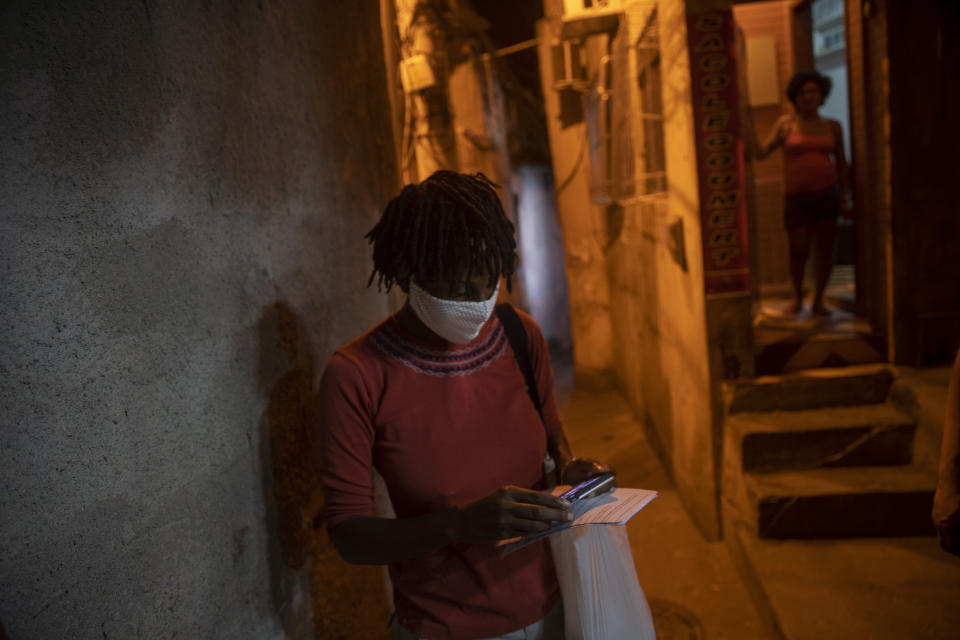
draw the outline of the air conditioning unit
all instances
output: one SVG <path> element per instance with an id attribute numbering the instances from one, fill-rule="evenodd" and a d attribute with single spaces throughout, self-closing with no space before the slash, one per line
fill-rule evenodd
<path id="1" fill-rule="evenodd" d="M 588 84 L 586 75 L 585 54 L 581 42 L 576 40 L 563 40 L 557 42 L 551 47 L 553 74 L 553 90 L 571 89 L 580 90 L 587 88 Z"/>
<path id="2" fill-rule="evenodd" d="M 607 11 L 619 12 L 623 10 L 623 0 L 564 0 L 564 19 L 573 18 L 581 14 L 594 14 Z"/>
<path id="3" fill-rule="evenodd" d="M 562 28 L 561 37 L 565 39 L 570 38 L 583 38 L 598 33 L 614 33 L 619 23 L 619 17 L 624 8 L 624 0 L 564 0 L 564 9 L 562 17 Z"/>

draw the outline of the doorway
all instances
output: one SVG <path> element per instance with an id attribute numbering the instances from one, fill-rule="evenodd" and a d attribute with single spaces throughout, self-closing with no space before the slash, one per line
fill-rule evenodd
<path id="1" fill-rule="evenodd" d="M 770 157 L 752 163 L 753 182 L 751 215 L 753 263 L 756 281 L 753 318 L 755 367 L 757 375 L 785 373 L 800 370 L 884 361 L 883 350 L 868 321 L 859 313 L 854 222 L 856 215 L 840 217 L 833 252 L 833 269 L 823 298 L 829 313 L 821 316 L 813 312 L 810 299 L 813 288 L 812 258 L 808 263 L 803 289 L 808 292 L 805 305 L 799 312 L 792 312 L 793 289 L 790 283 L 789 250 L 783 222 L 784 186 L 782 151 L 775 151 Z M 851 160 L 851 127 L 844 0 L 770 0 L 736 4 L 733 11 L 745 42 L 749 117 L 757 136 L 763 140 L 781 115 L 793 109 L 786 97 L 786 88 L 795 71 L 814 69 L 831 80 L 832 88 L 820 111 L 822 117 L 839 121 L 843 130 L 843 145 L 848 164 Z"/>
<path id="2" fill-rule="evenodd" d="M 809 31 L 794 29 L 795 38 L 811 38 L 812 67 L 832 81 L 832 92 L 820 111 L 822 116 L 840 122 L 843 132 L 843 143 L 846 159 L 851 159 L 851 127 L 848 88 L 848 77 L 843 0 L 814 0 L 808 3 L 802 3 L 794 10 L 810 11 L 811 19 L 794 22 L 798 26 L 810 24 Z M 828 305 L 852 313 L 856 312 L 856 271 L 854 257 L 854 234 L 852 217 L 842 216 L 838 222 L 834 259 L 834 268 L 824 297 Z"/>

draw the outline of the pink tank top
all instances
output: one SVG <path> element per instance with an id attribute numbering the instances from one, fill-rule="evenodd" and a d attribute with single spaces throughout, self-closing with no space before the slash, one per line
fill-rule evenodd
<path id="1" fill-rule="evenodd" d="M 813 135 L 800 133 L 792 128 L 784 142 L 784 158 L 785 194 L 809 193 L 824 190 L 836 184 L 838 180 L 837 170 L 831 158 L 836 142 L 833 132 Z"/>

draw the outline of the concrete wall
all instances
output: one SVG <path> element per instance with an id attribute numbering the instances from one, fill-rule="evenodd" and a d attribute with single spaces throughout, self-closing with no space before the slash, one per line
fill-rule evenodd
<path id="1" fill-rule="evenodd" d="M 654 436 L 689 512 L 705 537 L 714 539 L 720 536 L 716 477 L 719 397 L 716 393 L 722 372 L 711 372 L 708 345 L 707 305 L 705 301 L 697 170 L 686 29 L 686 8 L 683 0 L 661 0 L 658 5 L 663 97 L 664 130 L 668 192 L 625 206 L 618 235 L 608 251 L 614 360 L 622 392 Z M 639 6 L 628 11 L 627 33 L 618 35 L 634 42 L 648 19 Z M 726 336 L 711 343 L 719 349 Z M 749 312 L 744 326 L 749 330 Z"/>
<path id="2" fill-rule="evenodd" d="M 732 352 L 749 354 L 749 299 L 713 305 L 708 336 L 708 308 L 705 300 L 697 169 L 686 26 L 687 4 L 684 0 L 659 0 L 658 7 L 662 81 L 663 115 L 668 193 L 644 196 L 619 206 L 601 207 L 590 202 L 589 158 L 580 158 L 584 123 L 561 124 L 561 98 L 548 81 L 552 73 L 545 43 L 551 35 L 549 21 L 539 23 L 540 56 L 555 176 L 559 183 L 558 206 L 563 230 L 575 361 L 578 367 L 607 360 L 612 364 L 622 393 L 646 425 L 675 480 L 679 493 L 692 517 L 708 540 L 720 536 L 718 481 L 720 410 L 719 384 L 724 375 L 724 357 Z M 633 1 L 626 6 L 626 30 L 619 33 L 615 49 L 627 51 L 629 104 L 638 105 L 636 63 L 631 49 L 650 16 L 651 4 Z M 632 142 L 636 150 L 643 149 L 639 109 L 632 107 Z M 646 171 L 641 157 L 634 170 Z M 696 8 L 716 6 L 701 2 Z"/>
<path id="3" fill-rule="evenodd" d="M 448 91 L 446 95 L 455 150 L 456 166 L 446 167 L 466 173 L 482 173 L 499 185 L 497 190 L 506 215 L 518 230 L 517 237 L 519 241 L 519 228 L 515 194 L 517 190 L 507 146 L 507 130 L 501 82 L 497 75 L 494 63 L 489 59 L 472 56 L 454 67 L 447 81 Z M 521 264 L 511 281 L 511 292 L 502 287 L 498 300 L 529 310 L 530 305 L 525 291 L 526 278 Z"/>
<path id="4" fill-rule="evenodd" d="M 607 384 L 613 367 L 610 315 L 610 295 L 604 251 L 607 237 L 605 220 L 602 208 L 592 204 L 590 196 L 590 168 L 586 124 L 576 106 L 583 104 L 575 92 L 568 94 L 566 105 L 561 103 L 562 96 L 552 85 L 553 71 L 549 45 L 558 33 L 558 20 L 545 19 L 537 22 L 538 52 L 556 190 L 557 211 L 562 229 L 575 370 L 580 384 Z M 544 15 L 557 15 L 558 5 L 547 3 Z"/>
<path id="5" fill-rule="evenodd" d="M 0 622 L 15 640 L 66 638 L 311 638 L 305 555 L 314 553 L 314 593 L 329 606 L 316 621 L 333 638 L 337 616 L 361 603 L 370 614 L 350 628 L 368 638 L 385 625 L 377 610 L 379 571 L 362 573 L 366 588 L 355 588 L 324 545 L 310 549 L 310 510 L 297 504 L 314 490 L 310 451 L 299 439 L 308 433 L 310 378 L 334 348 L 387 312 L 387 297 L 364 288 L 370 265 L 363 236 L 397 182 L 380 38 L 378 3 L 112 2 L 20 2 L 4 4 L 0 77 L 0 166 L 3 274 L 0 461 Z M 324 597 L 318 583 L 343 587 Z"/>
<path id="6" fill-rule="evenodd" d="M 647 394 L 648 409 L 662 434 L 669 429 L 671 465 L 678 491 L 698 527 L 709 539 L 719 536 L 713 438 L 711 382 L 707 354 L 707 334 L 700 216 L 695 147 L 695 126 L 691 104 L 690 65 L 686 28 L 686 11 L 690 3 L 679 0 L 659 0 L 658 10 L 663 88 L 663 103 L 667 177 L 669 190 L 665 216 L 654 234 L 659 298 L 657 327 L 660 355 L 658 366 L 647 374 L 670 381 L 666 394 Z M 666 245 L 667 226 L 682 225 L 686 268 L 681 268 Z"/>

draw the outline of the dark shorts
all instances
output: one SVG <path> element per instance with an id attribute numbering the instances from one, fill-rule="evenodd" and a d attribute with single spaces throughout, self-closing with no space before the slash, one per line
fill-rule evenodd
<path id="1" fill-rule="evenodd" d="M 838 185 L 834 185 L 826 189 L 810 193 L 790 194 L 785 195 L 784 219 L 786 230 L 808 226 L 813 226 L 824 220 L 838 218 L 841 207 L 841 197 Z"/>

